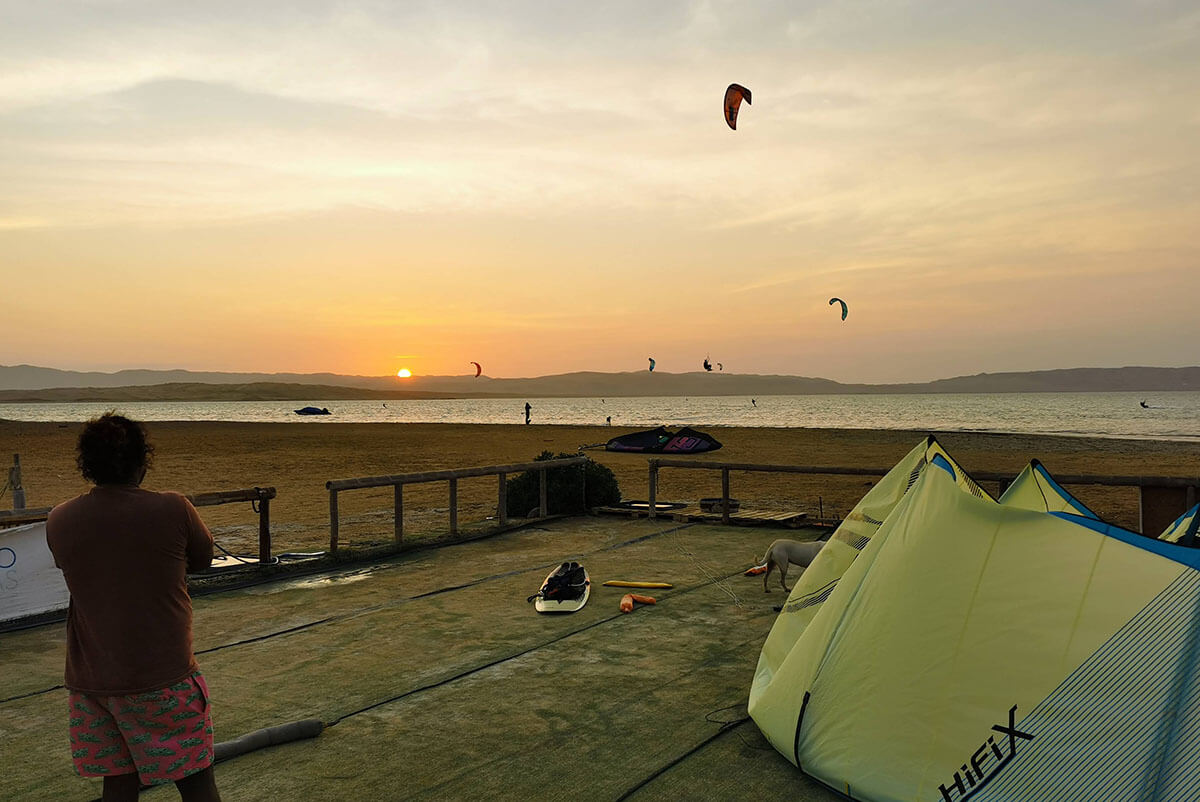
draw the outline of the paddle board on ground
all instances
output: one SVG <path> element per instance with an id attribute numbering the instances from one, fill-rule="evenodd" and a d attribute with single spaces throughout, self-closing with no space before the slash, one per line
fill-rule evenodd
<path id="1" fill-rule="evenodd" d="M 590 578 L 585 568 L 578 563 L 564 563 L 549 573 L 538 593 L 529 598 L 534 602 L 535 609 L 540 613 L 569 613 L 577 611 L 585 606 L 590 596 Z"/>

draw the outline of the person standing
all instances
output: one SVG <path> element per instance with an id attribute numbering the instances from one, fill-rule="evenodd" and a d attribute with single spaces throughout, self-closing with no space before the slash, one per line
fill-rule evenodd
<path id="1" fill-rule="evenodd" d="M 192 649 L 192 610 L 185 574 L 208 568 L 213 558 L 213 538 L 190 502 L 179 493 L 146 491 L 140 487 L 155 451 L 142 424 L 111 412 L 87 423 L 77 441 L 77 464 L 84 478 L 96 485 L 88 492 L 53 508 L 46 523 L 47 542 L 70 590 L 65 671 L 72 756 L 78 775 L 103 778 L 103 802 L 137 800 L 139 786 L 174 782 L 184 802 L 220 802 L 213 771 L 213 731 L 207 688 Z"/>
<path id="2" fill-rule="evenodd" d="M 525 414 L 525 423 L 526 425 L 530 424 L 531 420 L 531 406 L 527 401 L 524 408 Z"/>

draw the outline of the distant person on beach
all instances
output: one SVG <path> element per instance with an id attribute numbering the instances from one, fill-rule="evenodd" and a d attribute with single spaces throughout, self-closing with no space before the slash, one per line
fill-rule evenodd
<path id="1" fill-rule="evenodd" d="M 210 567 L 214 540 L 190 502 L 181 494 L 140 489 L 154 450 L 141 423 L 108 412 L 86 424 L 77 442 L 77 465 L 84 478 L 96 485 L 88 492 L 53 508 L 46 523 L 48 544 L 71 592 L 66 631 L 65 685 L 68 690 L 70 747 L 78 775 L 103 778 L 103 801 L 137 800 L 140 786 L 174 782 L 184 802 L 220 802 L 213 771 L 213 731 L 207 687 L 198 667 L 192 648 L 192 612 L 185 574 Z"/>
<path id="2" fill-rule="evenodd" d="M 531 406 L 527 401 L 525 404 L 525 423 L 528 425 L 531 421 Z"/>
<path id="3" fill-rule="evenodd" d="M 753 407 L 756 407 L 756 399 L 751 398 L 753 399 L 751 399 Z"/>
<path id="4" fill-rule="evenodd" d="M 606 417 L 606 423 L 607 427 L 612 425 L 611 415 L 610 415 Z"/>

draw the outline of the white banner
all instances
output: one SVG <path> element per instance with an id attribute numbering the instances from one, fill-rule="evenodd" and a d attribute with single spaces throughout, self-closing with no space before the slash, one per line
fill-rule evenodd
<path id="1" fill-rule="evenodd" d="M 41 522 L 0 531 L 0 622 L 8 621 L 50 611 L 66 609 L 70 600 L 63 573 L 55 566 L 53 556 L 47 544 L 45 523 Z"/>

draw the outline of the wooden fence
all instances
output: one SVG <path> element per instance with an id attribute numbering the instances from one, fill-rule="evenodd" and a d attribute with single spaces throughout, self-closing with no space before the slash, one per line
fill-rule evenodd
<path id="1" fill-rule="evenodd" d="M 497 518 L 501 526 L 507 525 L 506 482 L 508 474 L 536 470 L 539 474 L 539 517 L 547 517 L 547 469 L 586 464 L 589 458 L 581 456 L 514 464 L 344 479 L 328 481 L 330 521 L 330 554 L 336 553 L 339 545 L 339 517 L 338 494 L 348 490 L 387 487 L 393 487 L 394 539 L 398 546 L 403 540 L 404 485 L 446 481 L 449 486 L 449 522 L 451 534 L 458 534 L 458 509 L 457 492 L 459 479 L 496 475 L 498 480 Z"/>
<path id="2" fill-rule="evenodd" d="M 1062 485 L 1126 486 L 1139 488 L 1140 509 L 1139 514 L 1140 531 L 1151 535 L 1164 530 L 1180 515 L 1196 503 L 1200 481 L 1199 477 L 1124 476 L 1079 474 L 1075 475 L 1054 475 L 1055 481 Z M 865 468 L 755 464 L 709 461 L 695 461 L 678 458 L 651 458 L 649 462 L 648 491 L 651 518 L 655 518 L 659 470 L 666 468 L 677 468 L 719 471 L 721 475 L 721 507 L 723 523 L 729 523 L 730 471 L 816 475 L 880 477 L 889 472 L 891 468 Z M 990 472 L 971 472 L 970 476 L 978 482 L 998 482 L 1001 494 L 1015 478 L 1017 474 Z"/>
<path id="3" fill-rule="evenodd" d="M 256 511 L 259 519 L 259 562 L 263 565 L 270 563 L 272 546 L 270 528 L 270 501 L 276 497 L 276 489 L 272 487 L 257 487 L 245 489 L 187 494 L 186 496 L 196 508 L 250 501 Z M 52 507 L 38 508 L 7 511 L 0 511 L 0 528 L 45 521 Z"/>

